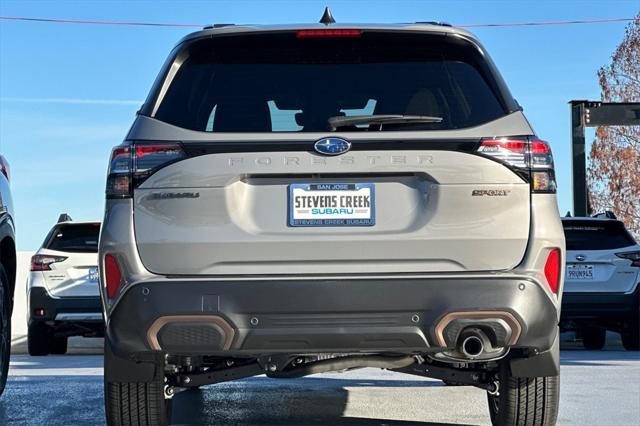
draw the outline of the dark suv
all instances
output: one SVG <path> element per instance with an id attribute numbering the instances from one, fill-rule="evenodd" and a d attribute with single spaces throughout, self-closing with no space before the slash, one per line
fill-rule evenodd
<path id="1" fill-rule="evenodd" d="M 0 154 L 0 395 L 2 395 L 5 387 L 9 365 L 11 346 L 11 319 L 13 308 L 13 300 L 15 287 L 16 267 L 15 233 L 13 203 L 9 183 L 9 165 L 5 158 Z"/>
<path id="2" fill-rule="evenodd" d="M 113 149 L 107 183 L 107 204 L 99 245 L 102 302 L 106 318 L 105 376 L 106 414 L 109 425 L 168 423 L 172 396 L 182 389 L 264 374 L 274 379 L 363 367 L 377 367 L 485 388 L 492 420 L 497 424 L 550 425 L 556 421 L 559 386 L 558 326 L 564 267 L 564 238 L 556 203 L 553 161 L 549 145 L 537 137 L 480 43 L 470 33 L 441 24 L 386 25 L 222 26 L 187 35 L 173 50 L 124 142 Z"/>

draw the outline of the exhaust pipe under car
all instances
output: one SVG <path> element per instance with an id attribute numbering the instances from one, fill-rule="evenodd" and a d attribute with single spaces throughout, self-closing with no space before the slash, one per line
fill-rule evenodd
<path id="1" fill-rule="evenodd" d="M 492 352 L 493 350 L 490 339 L 488 337 L 481 329 L 473 328 L 462 331 L 459 339 L 458 350 L 461 353 L 468 359 L 475 359 L 482 356 L 486 352 Z"/>
<path id="2" fill-rule="evenodd" d="M 469 358 L 474 358 L 481 355 L 484 349 L 484 346 L 481 339 L 476 336 L 468 336 L 462 343 L 462 353 Z"/>

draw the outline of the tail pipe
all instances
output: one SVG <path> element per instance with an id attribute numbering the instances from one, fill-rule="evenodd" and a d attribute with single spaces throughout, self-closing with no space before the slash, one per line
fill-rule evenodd
<path id="1" fill-rule="evenodd" d="M 462 332 L 458 340 L 458 346 L 457 350 L 469 359 L 477 359 L 487 352 L 493 352 L 494 350 L 490 340 L 486 334 L 481 329 L 475 328 L 469 328 Z"/>

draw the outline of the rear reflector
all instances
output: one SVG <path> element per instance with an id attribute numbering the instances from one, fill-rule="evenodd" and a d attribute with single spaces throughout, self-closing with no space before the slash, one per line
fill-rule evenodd
<path id="1" fill-rule="evenodd" d="M 561 254 L 560 249 L 554 248 L 549 251 L 546 262 L 544 268 L 544 273 L 549 287 L 554 294 L 558 294 L 560 279 L 561 258 Z"/>
<path id="2" fill-rule="evenodd" d="M 119 290 L 121 285 L 122 277 L 120 269 L 118 264 L 114 256 L 107 254 L 104 260 L 105 268 L 106 290 L 108 299 L 113 299 L 117 294 Z"/>
<path id="3" fill-rule="evenodd" d="M 35 308 L 33 312 L 35 316 L 37 316 L 41 317 L 45 315 L 45 309 L 43 308 Z"/>
<path id="4" fill-rule="evenodd" d="M 51 270 L 50 265 L 54 263 L 62 262 L 68 258 L 63 256 L 39 255 L 33 255 L 31 259 L 30 271 L 47 271 Z"/>
<path id="5" fill-rule="evenodd" d="M 296 33 L 296 38 L 341 38 L 356 37 L 360 37 L 363 31 L 356 29 L 313 29 L 311 30 L 301 30 Z"/>

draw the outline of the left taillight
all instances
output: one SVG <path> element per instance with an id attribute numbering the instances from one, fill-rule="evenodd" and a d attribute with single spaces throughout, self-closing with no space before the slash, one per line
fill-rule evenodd
<path id="1" fill-rule="evenodd" d="M 562 265 L 561 252 L 559 248 L 552 248 L 548 253 L 544 268 L 544 274 L 550 289 L 554 294 L 558 294 L 559 287 L 560 283 L 561 269 Z"/>
<path id="2" fill-rule="evenodd" d="M 131 198 L 133 189 L 138 186 L 152 174 L 161 168 L 171 163 L 186 157 L 181 145 L 177 143 L 138 143 L 118 146 L 113 148 L 109 165 L 106 193 L 107 198 Z"/>
<path id="3" fill-rule="evenodd" d="M 106 254 L 104 258 L 104 272 L 106 284 L 106 294 L 109 299 L 113 299 L 117 295 L 122 283 L 122 275 L 119 264 L 114 256 L 110 254 Z"/>
<path id="4" fill-rule="evenodd" d="M 530 184 L 532 192 L 547 193 L 556 193 L 556 184 L 553 160 L 551 149 L 547 142 L 529 137 L 504 137 L 483 139 L 475 152 L 493 158 L 503 163 L 521 175 L 526 177 Z"/>
<path id="5" fill-rule="evenodd" d="M 33 255 L 31 258 L 30 267 L 30 271 L 47 271 L 51 270 L 51 264 L 62 262 L 68 258 L 63 256 L 41 255 Z"/>
<path id="6" fill-rule="evenodd" d="M 616 256 L 620 258 L 626 259 L 631 261 L 630 267 L 631 266 L 636 267 L 640 267 L 640 251 L 635 251 L 631 252 L 625 252 L 615 253 Z"/>

